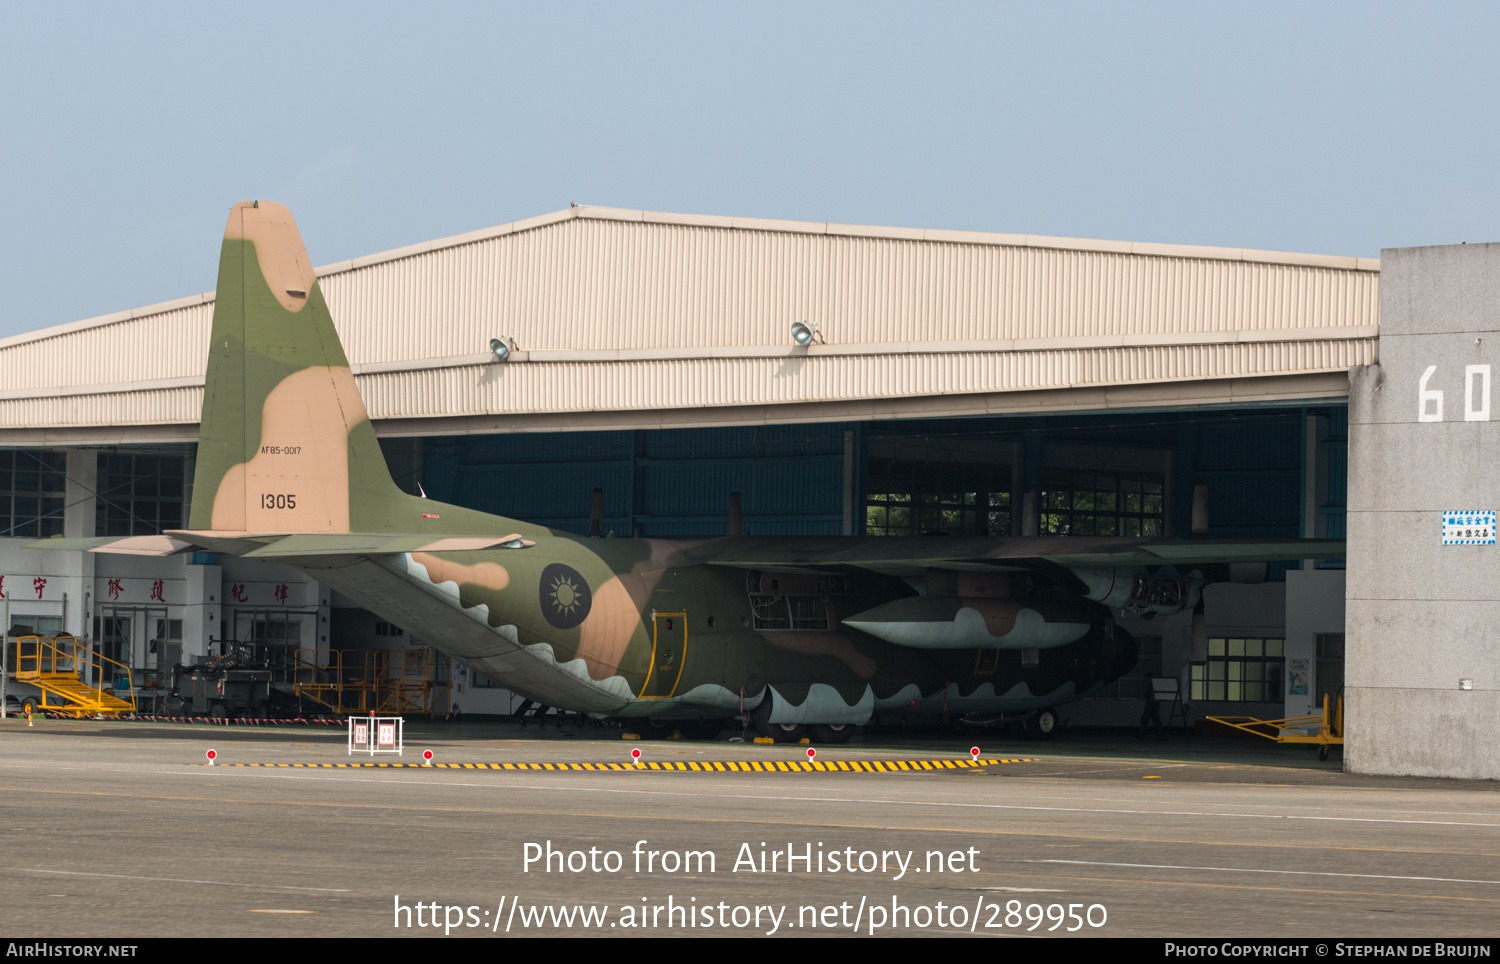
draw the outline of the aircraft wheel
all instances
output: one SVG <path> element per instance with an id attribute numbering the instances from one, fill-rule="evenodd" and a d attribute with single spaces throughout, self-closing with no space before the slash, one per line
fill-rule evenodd
<path id="1" fill-rule="evenodd" d="M 812 727 L 812 739 L 816 742 L 833 745 L 848 743 L 853 737 L 855 730 L 855 724 L 819 724 Z"/>
<path id="2" fill-rule="evenodd" d="M 769 738 L 778 743 L 794 743 L 800 741 L 806 734 L 806 726 L 802 724 L 792 724 L 770 723 L 773 695 L 768 691 L 765 697 L 753 713 L 757 731 L 763 737 Z"/>
<path id="3" fill-rule="evenodd" d="M 797 743 L 807 735 L 807 726 L 803 724 L 770 724 L 770 737 L 777 743 Z"/>
<path id="4" fill-rule="evenodd" d="M 727 721 L 716 719 L 694 721 L 684 726 L 684 735 L 695 740 L 714 740 L 722 730 L 729 728 Z"/>
<path id="5" fill-rule="evenodd" d="M 228 712 L 225 706 L 220 703 L 215 703 L 210 710 L 210 717 L 216 720 L 224 720 L 228 718 Z"/>
<path id="6" fill-rule="evenodd" d="M 669 720 L 660 721 L 649 719 L 641 719 L 636 721 L 644 738 L 657 740 L 670 738 L 676 726 L 674 722 Z"/>
<path id="7" fill-rule="evenodd" d="M 1059 722 L 1055 709 L 1048 708 L 1040 711 L 1028 722 L 1028 732 L 1034 739 L 1043 740 L 1050 740 L 1058 729 Z"/>

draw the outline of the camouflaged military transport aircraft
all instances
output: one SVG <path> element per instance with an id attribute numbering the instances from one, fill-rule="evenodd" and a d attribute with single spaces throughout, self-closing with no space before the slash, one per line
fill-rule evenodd
<path id="1" fill-rule="evenodd" d="M 1197 604 L 1204 577 L 1178 568 L 1199 564 L 1341 556 L 1342 541 L 1219 542 L 1099 537 L 1044 538 L 728 537 L 689 540 L 589 538 L 404 494 L 392 480 L 294 221 L 285 206 L 243 201 L 231 211 L 222 246 L 189 529 L 152 537 L 46 540 L 38 546 L 153 555 L 197 549 L 289 564 L 526 698 L 596 716 L 718 725 L 744 711 L 775 739 L 841 742 L 877 711 L 900 709 L 917 714 L 1031 714 L 1037 730 L 1050 731 L 1058 707 L 1123 676 L 1136 662 L 1135 640 L 1115 624 L 1113 610 L 1169 615 Z"/>

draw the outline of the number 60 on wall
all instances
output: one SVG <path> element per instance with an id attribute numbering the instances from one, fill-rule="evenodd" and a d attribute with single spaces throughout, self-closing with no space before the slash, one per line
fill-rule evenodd
<path id="1" fill-rule="evenodd" d="M 1490 365 L 1469 365 L 1465 366 L 1464 421 L 1490 421 Z M 1443 422 L 1443 391 L 1426 387 L 1437 369 L 1437 365 L 1428 365 L 1419 381 L 1419 406 L 1418 421 L 1423 422 Z M 1476 381 L 1479 382 L 1479 404 L 1475 405 Z"/>

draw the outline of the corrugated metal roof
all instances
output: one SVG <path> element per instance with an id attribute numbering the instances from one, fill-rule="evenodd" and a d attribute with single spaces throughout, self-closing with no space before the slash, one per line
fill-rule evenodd
<path id="1" fill-rule="evenodd" d="M 1075 388 L 1336 372 L 1375 361 L 1379 261 L 1228 249 L 738 219 L 580 208 L 320 268 L 321 283 L 373 419 L 468 415 L 668 410 Z M 210 294 L 0 340 L 0 439 L 22 430 L 72 430 L 192 424 L 197 418 L 212 306 Z M 520 349 L 507 364 L 492 364 L 486 345 L 495 336 L 514 337 Z M 788 329 L 797 320 L 819 329 L 820 344 L 794 347 Z"/>

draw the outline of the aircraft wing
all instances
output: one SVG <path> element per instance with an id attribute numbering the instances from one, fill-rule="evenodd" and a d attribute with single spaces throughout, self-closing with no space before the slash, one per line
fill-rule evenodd
<path id="1" fill-rule="evenodd" d="M 1115 537 L 783 537 L 740 537 L 709 540 L 687 549 L 683 562 L 776 572 L 807 573 L 862 569 L 893 576 L 919 577 L 928 569 L 988 572 L 1174 566 L 1328 558 L 1346 556 L 1346 542 L 1338 539 L 1278 539 L 1197 540 Z M 324 556 L 368 556 L 407 552 L 475 551 L 499 547 L 518 548 L 534 544 L 515 533 L 498 536 L 442 536 L 406 533 L 292 533 L 174 530 L 164 535 L 75 539 L 52 537 L 29 545 L 36 548 L 159 556 L 195 549 L 260 559 L 290 559 Z"/>
<path id="2" fill-rule="evenodd" d="M 1174 566 L 1344 557 L 1347 543 L 1338 539 L 1261 539 L 1205 540 L 1069 536 L 999 538 L 937 536 L 917 538 L 881 537 L 740 538 L 715 541 L 696 562 L 764 571 L 815 572 L 856 567 L 895 576 L 918 576 L 928 569 L 967 571 L 1028 571 L 1055 565 L 1073 569 Z"/>

